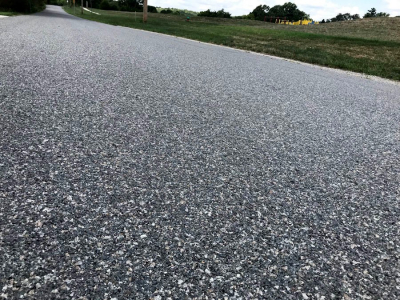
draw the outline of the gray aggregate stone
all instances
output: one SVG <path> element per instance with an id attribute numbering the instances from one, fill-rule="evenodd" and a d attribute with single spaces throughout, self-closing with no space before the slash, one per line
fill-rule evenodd
<path id="1" fill-rule="evenodd" d="M 147 32 L 95 23 L 69 16 L 58 7 L 48 6 L 44 13 L 1 19 L 0 24 L 0 299 L 400 299 L 399 242 L 400 160 L 400 88 L 398 84 L 366 78 L 345 73 Z"/>

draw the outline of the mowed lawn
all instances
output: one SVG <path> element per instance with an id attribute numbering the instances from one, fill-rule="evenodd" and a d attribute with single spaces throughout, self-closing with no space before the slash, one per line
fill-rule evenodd
<path id="1" fill-rule="evenodd" d="M 75 14 L 80 17 L 91 20 L 109 24 L 123 26 L 157 32 L 256 52 L 268 54 L 310 63 L 368 74 L 396 80 L 400 80 L 400 18 L 377 18 L 317 25 L 299 26 L 282 25 L 249 20 L 191 17 L 188 23 L 185 16 L 154 14 L 149 13 L 148 23 L 142 23 L 142 13 L 135 13 L 127 12 L 92 10 L 102 15 L 96 15 L 85 11 L 82 16 L 78 7 Z M 74 14 L 74 10 L 68 7 L 63 8 L 69 13 Z"/>

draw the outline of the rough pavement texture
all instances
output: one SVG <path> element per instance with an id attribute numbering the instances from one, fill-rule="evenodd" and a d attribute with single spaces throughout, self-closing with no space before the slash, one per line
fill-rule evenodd
<path id="1" fill-rule="evenodd" d="M 0 24 L 0 299 L 151 299 L 218 298 L 241 299 L 395 299 L 400 297 L 399 253 L 400 147 L 400 86 L 334 71 L 161 35 L 86 21 L 67 15 L 59 7 L 50 7 L 40 14 L 3 19 Z"/>

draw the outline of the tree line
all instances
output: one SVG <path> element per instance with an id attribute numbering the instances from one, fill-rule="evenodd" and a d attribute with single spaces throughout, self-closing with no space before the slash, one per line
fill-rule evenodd
<path id="1" fill-rule="evenodd" d="M 267 5 L 260 5 L 253 9 L 249 14 L 241 16 L 233 17 L 236 19 L 246 19 L 263 21 L 272 18 L 279 18 L 294 21 L 311 18 L 308 14 L 298 9 L 296 4 L 291 2 L 287 2 L 282 5 L 277 5 L 270 7 Z M 212 11 L 208 10 L 199 12 L 198 16 L 203 17 L 231 18 L 231 14 L 228 12 L 222 9 L 218 11 Z"/>
<path id="2" fill-rule="evenodd" d="M 39 11 L 44 9 L 46 4 L 58 5 L 62 5 L 66 4 L 67 0 L 0 0 L 0 8 L 5 11 L 13 11 L 27 13 L 31 13 Z M 88 1 L 90 8 L 97 8 L 107 10 L 137 11 L 143 11 L 143 0 L 122 0 L 116 1 L 110 0 L 84 0 L 84 4 Z M 157 8 L 153 6 L 149 5 L 147 10 L 150 12 L 157 12 Z M 81 1 L 76 0 L 76 4 L 79 5 Z M 71 5 L 72 0 L 68 1 Z"/>
<path id="3" fill-rule="evenodd" d="M 259 5 L 251 12 L 247 16 L 248 19 L 260 20 L 261 21 L 268 20 L 272 18 L 277 18 L 284 19 L 292 21 L 297 21 L 310 18 L 309 14 L 305 12 L 300 10 L 295 3 L 287 2 L 282 5 L 276 5 L 272 7 L 265 5 Z"/>
<path id="4" fill-rule="evenodd" d="M 110 0 L 88 0 L 89 2 L 89 6 L 92 8 L 96 8 L 104 10 L 136 11 L 139 12 L 143 11 L 143 0 L 120 0 L 116 1 Z M 157 8 L 154 6 L 148 5 L 148 12 L 153 13 L 157 13 Z"/>
<path id="5" fill-rule="evenodd" d="M 198 15 L 198 16 L 203 17 L 210 17 L 227 18 L 231 18 L 231 14 L 228 12 L 224 11 L 224 9 L 222 9 L 218 11 L 210 11 L 210 9 L 209 9 L 205 11 L 201 11 Z"/>
<path id="6" fill-rule="evenodd" d="M 46 0 L 0 0 L 0 9 L 6 11 L 13 11 L 25 13 L 31 13 L 39 11 L 44 9 L 46 4 Z"/>
<path id="7" fill-rule="evenodd" d="M 355 14 L 353 15 L 349 13 L 341 14 L 341 13 L 336 16 L 336 17 L 329 19 L 324 19 L 320 22 L 322 23 L 326 23 L 335 22 L 345 21 L 356 20 L 361 18 L 359 14 Z M 389 17 L 391 15 L 389 14 L 384 12 L 380 12 L 378 13 L 375 8 L 371 8 L 371 9 L 367 11 L 368 12 L 364 14 L 363 18 L 385 17 Z"/>
<path id="8" fill-rule="evenodd" d="M 287 2 L 282 5 L 276 5 L 272 7 L 265 5 L 260 5 L 256 7 L 253 11 L 246 15 L 233 17 L 239 19 L 247 19 L 263 21 L 272 18 L 278 18 L 278 17 L 282 19 L 286 18 L 287 20 L 296 21 L 304 19 L 309 18 L 308 14 L 298 9 L 297 5 L 291 2 Z M 222 9 L 218 11 L 212 11 L 211 12 L 209 8 L 207 11 L 203 11 L 198 14 L 198 16 L 211 17 L 227 18 L 231 18 L 231 13 L 227 12 Z"/>

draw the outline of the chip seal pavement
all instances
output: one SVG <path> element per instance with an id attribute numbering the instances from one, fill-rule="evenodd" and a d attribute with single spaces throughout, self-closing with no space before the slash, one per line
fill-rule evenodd
<path id="1" fill-rule="evenodd" d="M 400 88 L 398 84 L 365 78 L 345 73 L 147 32 L 86 21 L 66 14 L 59 7 L 50 6 L 42 13 L 3 19 L 0 23 L 0 299 L 328 299 L 400 299 L 399 241 L 400 161 Z"/>

